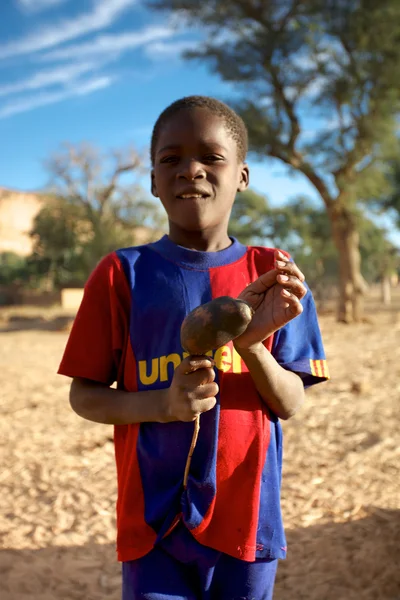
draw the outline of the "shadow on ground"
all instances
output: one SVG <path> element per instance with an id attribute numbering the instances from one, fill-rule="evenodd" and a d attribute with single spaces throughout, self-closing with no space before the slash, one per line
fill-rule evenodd
<path id="1" fill-rule="evenodd" d="M 372 509 L 367 517 L 352 522 L 311 526 L 307 528 L 288 531 L 289 558 L 280 563 L 276 585 L 274 600 L 400 600 L 400 570 L 399 566 L 400 548 L 400 511 Z M 120 598 L 120 566 L 117 562 L 113 545 L 88 544 L 84 546 L 60 547 L 50 547 L 39 550 L 4 550 L 0 552 L 0 596 L 2 600 L 55 600 L 100 600 L 105 599 L 116 600 Z"/>
<path id="2" fill-rule="evenodd" d="M 0 323 L 0 333 L 7 333 L 19 331 L 27 331 L 31 330 L 40 331 L 64 331 L 68 332 L 70 329 L 74 320 L 74 317 L 70 315 L 59 315 L 50 318 L 46 318 L 41 316 L 17 316 L 9 318 L 6 322 Z"/>

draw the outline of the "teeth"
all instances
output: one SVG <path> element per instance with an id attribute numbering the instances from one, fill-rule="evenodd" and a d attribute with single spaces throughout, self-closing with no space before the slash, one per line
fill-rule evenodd
<path id="1" fill-rule="evenodd" d="M 183 198 L 201 198 L 204 196 L 201 194 L 184 194 L 179 197 Z"/>

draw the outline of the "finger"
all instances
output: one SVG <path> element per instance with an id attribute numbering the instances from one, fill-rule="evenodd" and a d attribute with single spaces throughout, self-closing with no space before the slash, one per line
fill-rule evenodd
<path id="1" fill-rule="evenodd" d="M 277 260 L 289 261 L 290 259 L 289 255 L 282 251 L 283 250 L 275 249 L 274 253 L 276 261 Z"/>
<path id="2" fill-rule="evenodd" d="M 288 290 L 282 288 L 281 294 L 287 304 L 286 311 L 288 315 L 291 319 L 295 317 L 300 315 L 303 311 L 303 307 L 299 299 L 296 295 L 291 294 Z"/>
<path id="3" fill-rule="evenodd" d="M 187 373 L 191 373 L 196 371 L 200 369 L 209 369 L 215 366 L 215 362 L 211 357 L 205 356 L 199 356 L 191 355 L 186 357 L 177 368 L 181 370 L 182 372 Z"/>
<path id="4" fill-rule="evenodd" d="M 301 281 L 304 282 L 305 280 L 305 276 L 300 270 L 295 263 L 283 263 L 283 261 L 276 261 L 276 265 L 278 273 L 281 273 L 296 277 Z"/>
<path id="5" fill-rule="evenodd" d="M 215 396 L 211 396 L 203 399 L 194 401 L 192 404 L 192 410 L 194 410 L 194 412 L 199 414 L 210 410 L 216 405 L 216 400 Z"/>
<path id="6" fill-rule="evenodd" d="M 202 385 L 198 386 L 188 393 L 188 397 L 193 401 L 202 400 L 210 397 L 214 397 L 218 394 L 219 390 L 218 385 L 214 382 Z"/>
<path id="7" fill-rule="evenodd" d="M 214 369 L 208 368 L 203 369 L 199 369 L 192 372 L 186 373 L 185 378 L 185 383 L 184 384 L 186 388 L 191 388 L 191 389 L 195 388 L 199 386 L 203 386 L 207 384 L 211 384 L 215 379 L 215 373 Z"/>
<path id="8" fill-rule="evenodd" d="M 305 276 L 299 268 L 293 261 L 288 261 L 290 260 L 279 252 L 279 258 L 276 259 L 275 264 L 278 271 L 283 273 L 297 277 L 301 281 L 305 281 Z"/>
<path id="9" fill-rule="evenodd" d="M 278 274 L 277 279 L 278 283 L 280 284 L 291 293 L 301 299 L 305 296 L 307 292 L 307 288 L 305 286 L 297 277 L 282 274 Z"/>

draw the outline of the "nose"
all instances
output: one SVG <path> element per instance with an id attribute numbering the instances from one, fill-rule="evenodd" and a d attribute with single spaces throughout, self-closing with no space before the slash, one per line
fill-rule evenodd
<path id="1" fill-rule="evenodd" d="M 177 179 L 185 179 L 189 181 L 197 180 L 201 179 L 205 179 L 206 175 L 205 171 L 201 163 L 195 160 L 191 159 L 181 163 L 180 169 L 177 174 Z"/>

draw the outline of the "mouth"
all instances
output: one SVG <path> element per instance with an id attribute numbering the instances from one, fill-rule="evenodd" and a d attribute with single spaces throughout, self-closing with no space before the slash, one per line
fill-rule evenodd
<path id="1" fill-rule="evenodd" d="M 176 198 L 185 200 L 190 199 L 204 199 L 209 197 L 211 195 L 204 191 L 194 190 L 189 190 L 181 194 L 176 195 Z"/>

